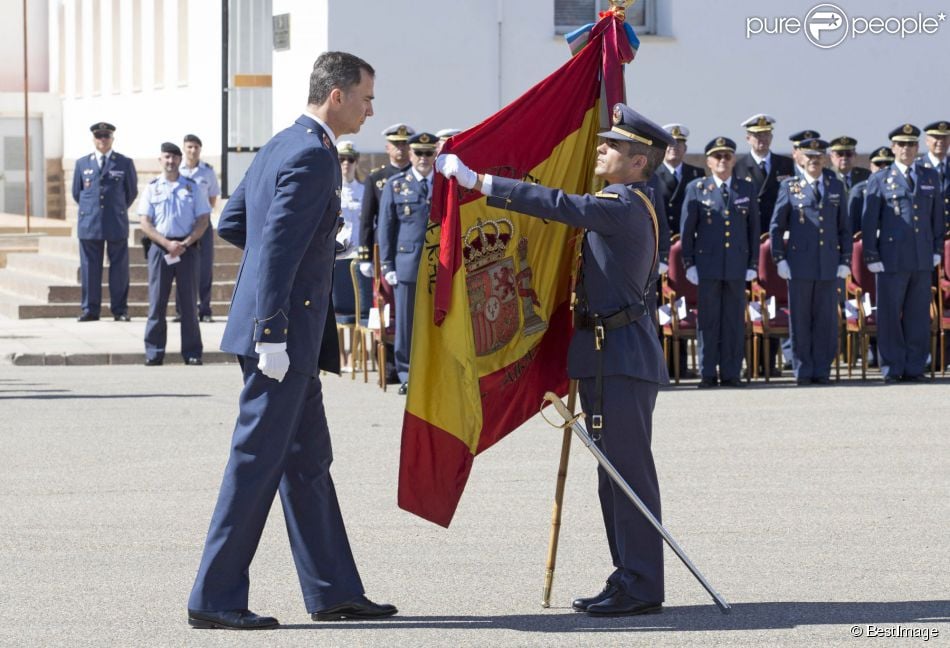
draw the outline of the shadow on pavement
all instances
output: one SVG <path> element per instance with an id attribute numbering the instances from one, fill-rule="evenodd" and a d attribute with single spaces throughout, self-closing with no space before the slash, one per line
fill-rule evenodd
<path id="1" fill-rule="evenodd" d="M 43 400 L 84 399 L 131 399 L 154 398 L 195 398 L 210 397 L 212 394 L 176 393 L 135 394 L 50 394 L 38 393 L 34 390 L 27 394 L 21 395 L 0 395 L 0 400 L 12 400 L 16 399 Z M 69 391 L 67 390 L 46 390 L 49 391 Z M 13 390 L 16 391 L 27 391 L 25 390 Z"/>

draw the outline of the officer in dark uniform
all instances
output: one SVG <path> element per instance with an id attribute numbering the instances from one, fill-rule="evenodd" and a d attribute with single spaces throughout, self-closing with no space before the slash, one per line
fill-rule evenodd
<path id="1" fill-rule="evenodd" d="M 400 382 L 399 394 L 407 394 L 411 341 L 417 276 L 423 250 L 431 200 L 434 156 L 438 138 L 433 134 L 422 132 L 409 139 L 411 165 L 408 170 L 392 176 L 385 184 L 380 201 L 378 230 L 381 270 L 385 283 L 394 288 L 396 317 L 395 362 Z"/>
<path id="2" fill-rule="evenodd" d="M 843 184 L 845 189 L 845 195 L 848 195 L 855 185 L 868 179 L 871 173 L 868 169 L 862 167 L 854 166 L 856 151 L 857 139 L 847 136 L 841 136 L 830 140 L 830 159 L 834 173 Z"/>
<path id="3" fill-rule="evenodd" d="M 852 243 L 848 222 L 846 195 L 843 184 L 836 178 L 823 176 L 824 156 L 829 144 L 820 138 L 800 141 L 799 150 L 804 157 L 803 176 L 784 180 L 781 184 L 770 228 L 771 254 L 778 266 L 778 275 L 789 282 L 790 335 L 794 370 L 798 385 L 829 384 L 830 367 L 837 349 L 838 340 L 836 279 L 844 279 L 849 275 Z"/>
<path id="4" fill-rule="evenodd" d="M 760 221 L 755 185 L 733 175 L 736 145 L 732 139 L 718 136 L 706 145 L 707 164 L 713 175 L 692 182 L 687 189 L 682 212 L 681 232 L 682 250 L 687 279 L 698 287 L 698 331 L 701 377 L 700 388 L 714 387 L 718 384 L 734 387 L 743 387 L 740 377 L 744 347 L 746 297 L 744 284 L 756 278 L 759 254 Z"/>
<path id="5" fill-rule="evenodd" d="M 386 181 L 395 174 L 407 171 L 410 167 L 409 148 L 409 138 L 415 134 L 414 128 L 405 124 L 397 123 L 383 130 L 382 134 L 386 140 L 386 152 L 389 157 L 389 163 L 373 169 L 369 174 L 365 182 L 361 210 L 358 254 L 360 262 L 359 271 L 366 277 L 373 278 L 373 249 L 377 241 L 377 229 L 381 194 Z M 390 305 L 391 310 L 390 317 L 394 318 L 394 298 L 393 289 L 380 277 L 375 277 L 375 287 L 381 299 Z M 386 344 L 386 378 L 388 383 L 400 382 L 395 366 L 393 345 Z"/>
<path id="6" fill-rule="evenodd" d="M 920 129 L 910 124 L 904 124 L 889 133 L 896 162 L 889 169 L 877 172 L 868 180 L 862 224 L 865 261 L 870 271 L 876 274 L 878 342 L 881 369 L 886 383 L 922 381 L 929 351 L 931 287 L 932 269 L 941 262 L 945 224 L 939 176 L 935 170 L 916 162 Z"/>
<path id="7" fill-rule="evenodd" d="M 741 123 L 747 132 L 746 139 L 750 146 L 750 153 L 744 156 L 735 163 L 734 175 L 738 178 L 754 184 L 758 198 L 758 213 L 760 218 L 759 231 L 767 231 L 774 207 L 780 181 L 795 174 L 794 162 L 791 158 L 771 152 L 770 148 L 772 142 L 775 119 L 767 114 L 756 114 Z"/>
<path id="8" fill-rule="evenodd" d="M 206 193 L 194 180 L 180 174 L 179 167 L 182 157 L 181 149 L 173 143 L 166 142 L 161 145 L 160 163 L 163 168 L 163 175 L 156 178 L 147 185 L 138 207 L 142 230 L 151 242 L 147 252 L 149 287 L 149 313 L 145 332 L 146 366 L 163 365 L 167 336 L 166 311 L 173 279 L 176 285 L 176 297 L 181 319 L 181 353 L 187 365 L 201 365 L 203 348 L 198 323 L 196 290 L 199 258 L 198 245 L 208 224 L 211 209 Z"/>
<path id="9" fill-rule="evenodd" d="M 865 179 L 853 185 L 849 193 L 849 207 L 848 211 L 851 223 L 852 236 L 862 231 L 861 223 L 864 207 L 865 196 L 868 179 Z M 890 147 L 880 147 L 870 154 L 871 174 L 889 167 L 894 161 L 894 156 Z"/>
<path id="10" fill-rule="evenodd" d="M 931 168 L 937 171 L 941 183 L 947 228 L 950 228 L 950 159 L 947 154 L 950 141 L 950 121 L 940 121 L 929 124 L 924 129 L 928 151 L 918 157 L 918 163 L 926 168 Z"/>
<path id="11" fill-rule="evenodd" d="M 128 210 L 137 196 L 137 174 L 132 160 L 112 150 L 114 125 L 104 122 L 99 122 L 89 127 L 94 136 L 95 153 L 77 160 L 73 177 L 72 196 L 79 206 L 77 231 L 80 242 L 81 278 L 82 289 L 80 322 L 94 321 L 100 319 L 103 260 L 104 252 L 108 242 L 110 309 L 116 321 L 129 321 L 128 310 L 129 269 L 128 250 L 129 226 Z"/>
<path id="12" fill-rule="evenodd" d="M 808 160 L 805 155 L 800 149 L 801 142 L 807 140 L 820 138 L 820 133 L 816 130 L 806 129 L 790 134 L 789 139 L 792 145 L 792 159 L 794 163 L 796 176 L 801 177 L 804 175 L 803 169 Z M 766 232 L 769 228 L 763 228 Z"/>
<path id="13" fill-rule="evenodd" d="M 608 185 L 595 195 L 567 195 L 557 190 L 498 176 L 476 175 L 452 154 L 440 157 L 440 171 L 448 177 L 457 177 L 460 185 L 486 193 L 494 206 L 585 228 L 574 335 L 568 353 L 568 374 L 579 381 L 579 392 L 588 427 L 599 447 L 658 519 L 660 515 L 659 489 L 651 450 L 652 416 L 659 385 L 669 381 L 657 334 L 644 299 L 656 268 L 657 251 L 655 213 L 645 190 L 649 179 L 672 140 L 664 130 L 623 104 L 614 106 L 612 129 L 599 135 L 606 140 L 598 146 L 595 171 Z M 662 539 L 600 468 L 599 492 L 611 556 L 616 567 L 599 596 L 574 600 L 573 608 L 597 617 L 659 612 L 664 598 Z"/>

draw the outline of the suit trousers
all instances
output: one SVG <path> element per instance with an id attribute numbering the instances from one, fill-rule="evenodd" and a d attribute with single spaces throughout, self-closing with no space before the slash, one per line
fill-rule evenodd
<path id="1" fill-rule="evenodd" d="M 212 316 L 211 296 L 213 281 L 214 251 L 215 236 L 213 227 L 209 224 L 200 240 L 198 271 L 196 275 L 197 283 L 197 291 L 198 317 Z"/>
<path id="2" fill-rule="evenodd" d="M 827 378 L 838 347 L 838 330 L 836 280 L 797 280 L 793 278 L 788 283 L 788 293 L 790 316 L 790 336 L 792 348 L 793 368 L 797 379 Z"/>
<path id="3" fill-rule="evenodd" d="M 100 316 L 102 295 L 102 280 L 104 253 L 107 247 L 109 262 L 109 279 L 110 309 L 113 315 L 123 315 L 128 314 L 129 271 L 128 241 L 124 239 L 108 240 L 80 239 L 81 308 L 83 313 L 96 316 Z"/>
<path id="4" fill-rule="evenodd" d="M 661 519 L 660 492 L 651 448 L 652 434 L 652 418 L 659 385 L 626 376 L 604 376 L 602 410 L 604 426 L 600 431 L 589 428 L 589 416 L 597 396 L 595 378 L 579 379 L 579 393 L 583 410 L 588 414 L 588 433 L 601 435 L 596 444 L 657 519 Z M 639 600 L 650 602 L 662 602 L 664 598 L 663 538 L 602 468 L 598 466 L 598 491 L 610 554 L 615 569 L 608 580 Z"/>
<path id="5" fill-rule="evenodd" d="M 396 328 L 395 333 L 395 361 L 396 369 L 400 382 L 404 383 L 408 382 L 413 321 L 416 283 L 399 282 L 395 287 Z"/>
<path id="6" fill-rule="evenodd" d="M 703 279 L 701 276 L 698 288 L 698 330 L 700 365 L 702 378 L 716 378 L 718 365 L 720 380 L 739 379 L 744 355 L 745 323 L 745 282 L 741 280 L 725 280 Z"/>
<path id="7" fill-rule="evenodd" d="M 196 308 L 195 291 L 195 275 L 197 271 L 197 250 L 189 248 L 180 256 L 181 262 L 170 265 L 164 261 L 164 249 L 153 243 L 148 251 L 149 308 L 145 331 L 145 346 L 147 359 L 164 359 L 167 337 L 166 313 L 173 279 L 176 287 L 176 300 L 181 316 L 181 352 L 184 359 L 201 358 L 203 349 Z"/>
<path id="8" fill-rule="evenodd" d="M 275 496 L 279 492 L 292 553 L 307 611 L 311 613 L 351 600 L 365 593 L 351 551 L 330 472 L 332 451 L 319 378 L 290 370 L 280 383 L 257 370 L 257 359 L 239 356 L 244 379 L 230 453 L 188 608 L 205 611 L 248 609 L 249 569 Z"/>
<path id="9" fill-rule="evenodd" d="M 924 374 L 929 351 L 930 331 L 931 271 L 910 272 L 881 272 L 876 275 L 877 297 L 877 314 L 879 362 L 884 377 L 920 376 Z"/>

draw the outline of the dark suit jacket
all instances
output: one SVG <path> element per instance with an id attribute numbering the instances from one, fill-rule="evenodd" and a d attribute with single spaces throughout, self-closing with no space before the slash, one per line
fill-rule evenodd
<path id="1" fill-rule="evenodd" d="M 381 194 L 387 180 L 395 174 L 408 170 L 410 164 L 400 169 L 388 163 L 371 172 L 364 183 L 364 191 L 361 212 L 358 255 L 362 261 L 372 261 L 374 243 L 378 243 L 376 231 L 378 226 L 378 217 Z"/>
<path id="2" fill-rule="evenodd" d="M 682 212 L 682 206 L 687 187 L 690 181 L 704 177 L 705 173 L 703 169 L 683 162 L 681 171 L 683 176 L 679 182 L 664 164 L 660 165 L 651 178 L 650 186 L 654 188 L 656 203 L 662 203 L 666 213 L 671 234 L 678 234 L 680 230 L 680 216 Z"/>
<path id="3" fill-rule="evenodd" d="M 794 161 L 789 157 L 772 152 L 768 177 L 764 175 L 752 156 L 748 154 L 738 160 L 733 171 L 734 177 L 750 182 L 755 186 L 758 198 L 758 211 L 760 219 L 759 227 L 761 232 L 768 231 L 769 225 L 776 200 L 780 181 L 796 174 Z"/>

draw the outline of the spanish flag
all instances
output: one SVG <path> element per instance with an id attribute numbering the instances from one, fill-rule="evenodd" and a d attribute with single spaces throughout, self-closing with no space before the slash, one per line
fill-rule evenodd
<path id="1" fill-rule="evenodd" d="M 485 198 L 437 175 L 417 287 L 408 395 L 402 433 L 398 497 L 399 507 L 445 527 L 450 524 L 476 456 L 537 413 L 545 391 L 567 393 L 566 356 L 572 331 L 570 297 L 580 232 L 567 226 L 487 206 Z M 590 31 L 587 44 L 561 68 L 489 119 L 449 140 L 441 152 L 456 154 L 475 171 L 538 182 L 573 194 L 591 191 L 597 133 L 606 126 L 607 107 L 623 100 L 623 67 L 635 54 L 621 17 L 608 12 Z"/>

